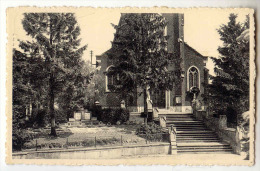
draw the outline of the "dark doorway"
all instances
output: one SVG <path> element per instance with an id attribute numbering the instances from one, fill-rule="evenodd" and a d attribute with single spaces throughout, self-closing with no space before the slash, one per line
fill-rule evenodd
<path id="1" fill-rule="evenodd" d="M 156 107 L 161 108 L 165 108 L 165 92 L 164 90 L 160 90 L 155 92 L 154 92 L 152 96 L 153 106 Z"/>

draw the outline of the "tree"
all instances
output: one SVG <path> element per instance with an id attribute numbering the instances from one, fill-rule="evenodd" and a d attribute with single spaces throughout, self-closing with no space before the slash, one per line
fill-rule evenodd
<path id="1" fill-rule="evenodd" d="M 90 63 L 89 63 L 87 68 L 90 70 L 88 71 L 91 78 L 88 83 L 89 83 L 86 88 L 85 95 L 85 100 L 87 104 L 91 106 L 92 105 L 97 101 L 101 101 L 105 94 L 105 89 L 103 85 L 105 81 L 104 79 L 97 69 L 92 67 Z"/>
<path id="2" fill-rule="evenodd" d="M 249 28 L 249 17 L 247 17 L 246 21 L 242 24 L 236 21 L 237 15 L 231 13 L 229 17 L 229 22 L 225 25 L 221 25 L 219 29 L 217 30 L 220 36 L 220 38 L 223 42 L 223 46 L 219 47 L 218 49 L 220 56 L 217 58 L 212 58 L 215 64 L 214 70 L 217 76 L 211 76 L 212 83 L 209 87 L 211 107 L 214 113 L 220 113 L 222 112 L 229 113 L 228 120 L 231 122 L 236 122 L 237 118 L 237 114 L 241 114 L 249 109 L 249 45 L 249 41 L 239 41 L 238 38 L 243 32 Z"/>
<path id="3" fill-rule="evenodd" d="M 29 72 L 30 68 L 28 64 L 29 64 L 29 59 L 22 53 L 14 49 L 13 52 L 13 99 L 12 104 L 13 102 L 12 111 L 12 143 L 13 149 L 17 150 L 21 150 L 22 146 L 26 141 L 29 138 L 24 129 L 26 126 L 24 119 L 25 117 L 27 105 L 30 101 L 32 89 L 31 85 L 28 84 L 29 80 Z"/>
<path id="4" fill-rule="evenodd" d="M 114 66 L 108 74 L 117 74 L 119 77 L 119 86 L 113 87 L 113 91 L 120 92 L 122 97 L 127 97 L 127 94 L 131 94 L 135 92 L 137 87 L 141 87 L 144 100 L 144 112 L 145 116 L 148 116 L 147 101 L 147 93 L 152 91 L 172 89 L 175 80 L 175 71 L 166 70 L 170 60 L 177 62 L 177 55 L 169 54 L 166 49 L 167 47 L 167 36 L 164 35 L 164 30 L 167 24 L 163 16 L 156 14 L 149 14 L 143 13 L 141 14 L 126 14 L 122 15 L 119 25 L 113 25 L 116 31 L 112 47 L 112 51 L 109 55 L 113 62 Z M 147 118 L 145 118 L 145 123 L 147 123 Z"/>
<path id="5" fill-rule="evenodd" d="M 95 101 L 100 100 L 101 97 L 105 90 L 104 89 L 102 85 L 104 81 L 101 76 L 90 64 L 86 62 L 82 64 L 80 74 L 77 75 L 77 79 L 65 85 L 64 90 L 59 96 L 58 99 L 58 103 L 63 113 L 65 113 L 67 119 L 68 119 L 73 116 L 73 112 L 80 109 L 81 108 L 85 108 L 89 107 L 90 104 L 94 104 Z"/>
<path id="6" fill-rule="evenodd" d="M 80 47 L 80 40 L 78 37 L 80 33 L 80 29 L 75 18 L 74 14 L 70 13 L 25 13 L 22 21 L 23 27 L 27 34 L 31 37 L 32 41 L 20 41 L 20 47 L 32 58 L 42 58 L 44 61 L 44 72 L 47 74 L 46 79 L 48 87 L 47 86 L 48 108 L 48 113 L 51 118 L 51 135 L 56 136 L 55 123 L 55 116 L 54 105 L 57 95 L 62 92 L 64 88 L 68 87 L 63 85 L 65 85 L 75 81 L 80 73 L 83 62 L 81 58 L 83 52 L 86 48 L 86 46 Z"/>

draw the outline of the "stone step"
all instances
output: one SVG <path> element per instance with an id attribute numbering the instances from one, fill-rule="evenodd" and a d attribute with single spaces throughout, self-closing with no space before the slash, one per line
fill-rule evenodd
<path id="1" fill-rule="evenodd" d="M 195 117 L 187 115 L 164 115 L 165 117 L 169 119 L 180 118 L 188 118 L 197 119 Z"/>
<path id="2" fill-rule="evenodd" d="M 175 121 L 168 122 L 170 121 L 166 122 L 167 125 L 184 126 L 199 126 L 197 125 L 202 126 L 204 126 L 204 124 L 200 122 L 189 122 L 185 121 L 187 122 Z"/>
<path id="3" fill-rule="evenodd" d="M 198 149 L 192 150 L 189 149 L 185 150 L 177 150 L 178 153 L 231 153 L 234 151 L 231 149 Z"/>
<path id="4" fill-rule="evenodd" d="M 185 140 L 180 140 L 176 143 L 185 143 L 192 142 L 190 143 L 194 142 L 198 142 L 202 143 L 207 142 L 218 142 L 215 140 L 197 140 L 191 141 L 187 140 L 189 141 Z M 220 141 L 219 140 L 219 142 L 220 142 Z"/>
<path id="5" fill-rule="evenodd" d="M 180 147 L 185 146 L 192 146 L 190 147 L 199 146 L 208 146 L 206 147 L 213 146 L 229 146 L 229 144 L 221 142 L 181 142 L 177 144 L 178 148 L 180 145 Z"/>
<path id="6" fill-rule="evenodd" d="M 177 129 L 177 134 L 209 134 L 210 133 L 214 134 L 216 133 L 210 130 L 192 130 L 194 129 L 189 130 L 181 131 Z"/>
<path id="7" fill-rule="evenodd" d="M 179 149 L 177 150 L 190 150 L 205 149 L 209 150 L 212 149 L 218 149 L 216 150 L 222 149 L 226 149 L 231 150 L 233 149 L 228 146 L 219 146 L 207 147 L 203 146 L 199 147 L 201 146 L 189 147 L 191 146 L 185 147 L 178 147 L 180 146 L 176 147 Z"/>
<path id="8" fill-rule="evenodd" d="M 177 132 L 181 132 L 179 131 L 183 132 L 178 134 L 183 134 L 185 132 L 194 132 L 195 133 L 199 131 L 205 131 L 205 129 L 177 129 Z"/>
<path id="9" fill-rule="evenodd" d="M 189 138 L 191 139 L 187 138 L 177 137 L 176 141 L 178 142 L 179 141 L 203 141 L 208 142 L 208 141 L 212 142 L 216 141 L 216 142 L 220 140 L 217 138 L 212 137 L 202 138 Z"/>
<path id="10" fill-rule="evenodd" d="M 170 119 L 166 118 L 168 122 L 171 121 L 197 121 L 192 118 L 174 118 Z"/>
<path id="11" fill-rule="evenodd" d="M 169 119 L 182 118 L 188 118 L 197 119 L 195 117 L 187 115 L 164 115 L 165 117 Z"/>
<path id="12" fill-rule="evenodd" d="M 166 127 L 170 128 L 173 124 L 175 128 L 176 126 L 177 136 L 176 134 L 177 148 L 177 152 L 180 153 L 230 153 L 233 151 L 229 144 L 225 143 L 222 143 L 218 137 L 217 136 L 215 132 L 207 128 L 202 121 L 196 120 L 196 118 L 194 118 L 193 114 L 165 114 L 166 118 Z"/>
<path id="13" fill-rule="evenodd" d="M 170 127 L 173 126 L 177 128 L 202 128 L 207 129 L 204 125 L 200 124 L 190 125 L 185 124 L 187 125 L 170 124 L 166 124 L 166 127 Z"/>
<path id="14" fill-rule="evenodd" d="M 175 112 L 167 110 L 159 109 L 159 115 L 194 115 L 190 112 Z"/>
<path id="15" fill-rule="evenodd" d="M 180 124 L 186 123 L 190 123 L 188 124 L 193 123 L 202 123 L 204 122 L 195 120 L 189 121 L 190 120 L 186 121 L 168 121 L 167 119 L 166 123 L 171 123 L 169 122 L 176 123 L 182 123 Z"/>
<path id="16" fill-rule="evenodd" d="M 176 138 L 177 142 L 179 140 L 220 140 L 218 138 L 213 136 L 209 137 L 180 137 L 180 136 Z"/>
<path id="17" fill-rule="evenodd" d="M 203 137 L 198 137 L 192 136 L 194 137 L 189 137 L 177 136 L 177 140 L 176 138 L 177 142 L 179 140 L 218 140 L 218 138 L 213 136 Z"/>
<path id="18" fill-rule="evenodd" d="M 181 128 L 182 127 L 187 127 L 185 128 L 189 127 L 187 128 L 191 127 L 189 128 L 194 127 L 199 127 L 208 128 L 204 126 L 206 125 L 200 124 L 189 124 L 191 125 L 187 124 L 167 124 L 167 126 L 169 126 L 173 125 L 173 126 Z"/>
<path id="19" fill-rule="evenodd" d="M 210 134 L 206 135 L 199 134 L 197 135 L 185 135 L 181 134 L 183 135 L 176 135 L 178 139 L 178 137 L 188 138 L 192 138 L 190 139 L 195 138 L 203 137 L 201 138 L 206 137 L 204 138 L 209 137 L 219 138 L 217 136 L 213 134 L 209 135 Z"/>
<path id="20" fill-rule="evenodd" d="M 182 135 L 191 134 L 192 135 L 196 134 L 194 135 L 199 134 L 211 134 L 209 133 L 216 135 L 213 131 L 213 133 L 209 132 L 202 133 L 205 131 L 203 130 L 194 130 L 196 131 L 192 130 L 183 130 L 185 131 L 181 130 L 177 130 L 177 134 Z M 197 132 L 200 131 L 202 132 Z"/>
<path id="21" fill-rule="evenodd" d="M 182 130 L 189 131 L 201 131 L 210 130 L 206 128 L 201 126 L 200 127 L 198 126 L 196 127 L 176 127 L 177 131 L 184 131 Z"/>
<path id="22" fill-rule="evenodd" d="M 191 137 L 189 138 L 196 137 L 218 137 L 214 134 L 177 134 L 177 137 Z"/>

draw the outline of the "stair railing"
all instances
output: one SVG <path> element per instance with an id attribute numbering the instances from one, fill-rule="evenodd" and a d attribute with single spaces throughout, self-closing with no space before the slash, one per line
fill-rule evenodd
<path id="1" fill-rule="evenodd" d="M 177 135 L 176 127 L 172 124 L 170 130 L 169 128 L 169 133 L 170 147 L 171 151 L 170 149 L 171 154 L 177 154 L 177 143 L 176 139 Z"/>

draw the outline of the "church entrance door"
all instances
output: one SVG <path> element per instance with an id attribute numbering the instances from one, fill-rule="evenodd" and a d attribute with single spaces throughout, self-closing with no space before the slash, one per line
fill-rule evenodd
<path id="1" fill-rule="evenodd" d="M 161 90 L 158 91 L 153 93 L 152 99 L 153 103 L 153 106 L 156 107 L 161 108 L 165 108 L 165 103 L 166 105 L 165 100 L 165 91 Z"/>

